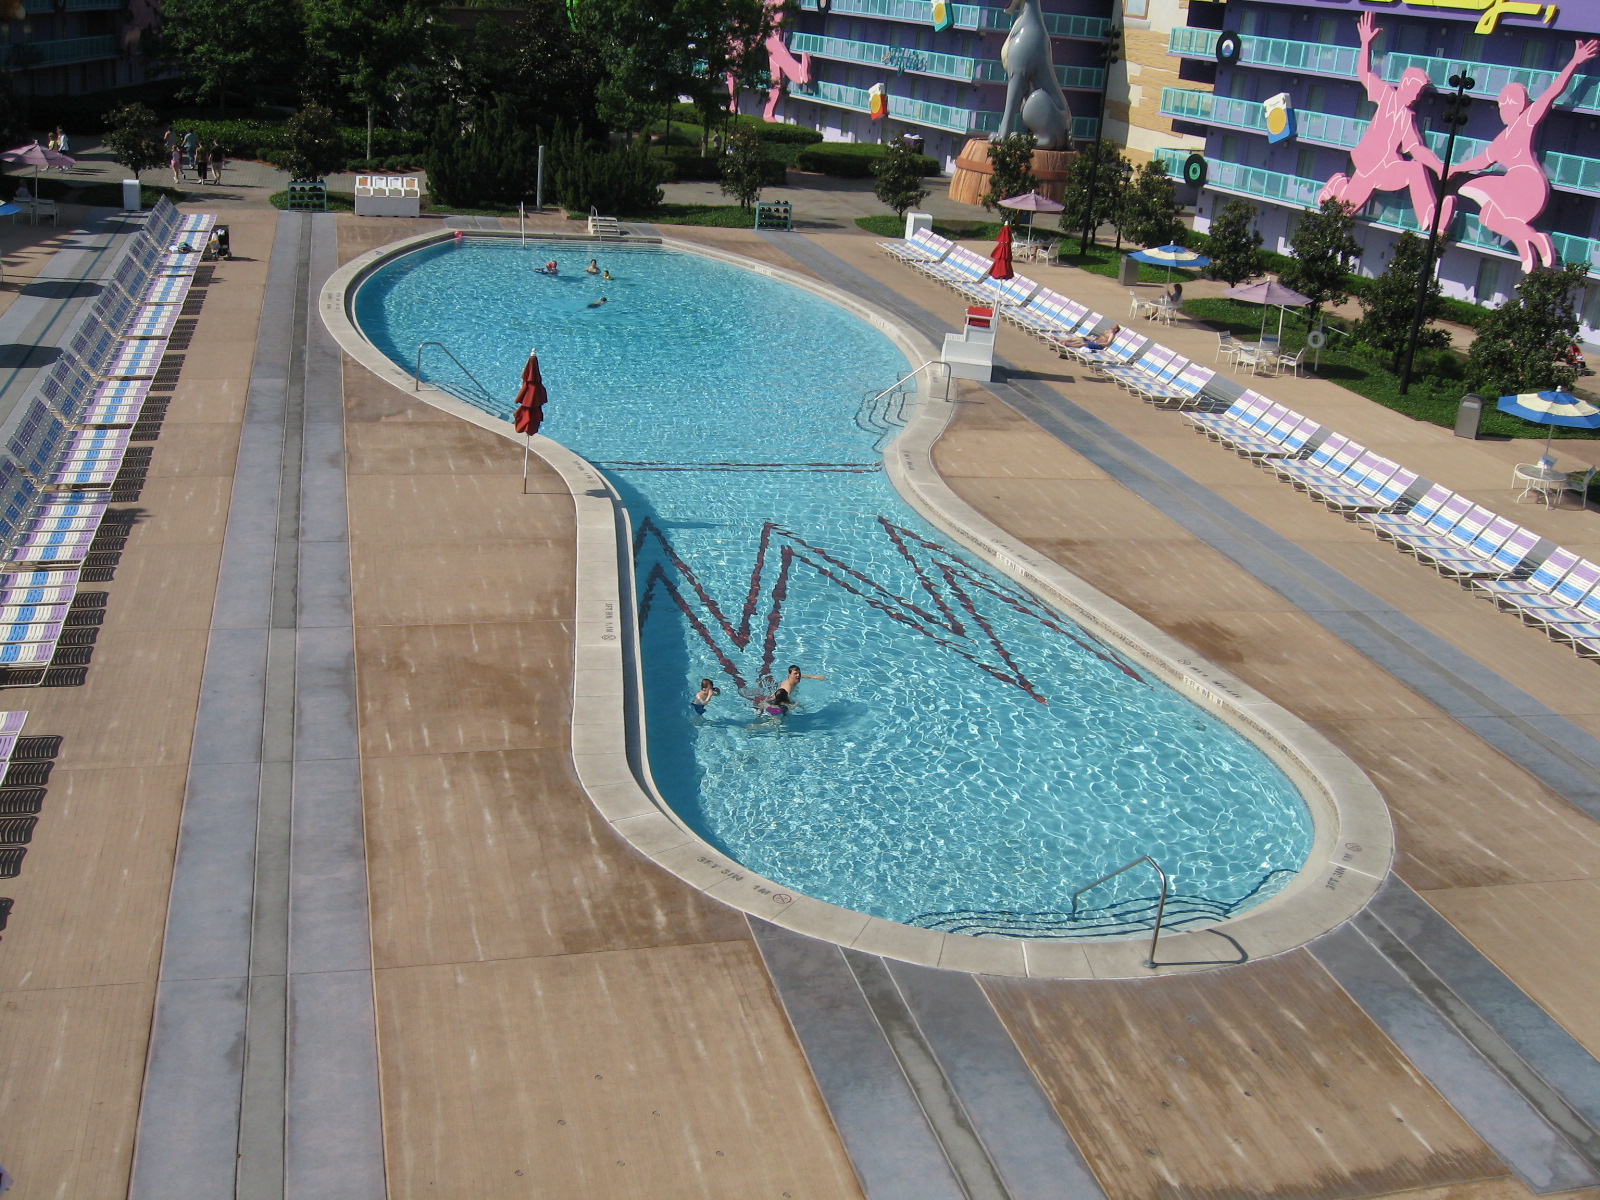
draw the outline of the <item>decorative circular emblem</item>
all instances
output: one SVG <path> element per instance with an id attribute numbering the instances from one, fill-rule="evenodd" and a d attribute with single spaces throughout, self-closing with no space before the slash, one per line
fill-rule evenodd
<path id="1" fill-rule="evenodd" d="M 1242 48 L 1242 43 L 1238 34 L 1231 31 L 1221 33 L 1216 44 L 1215 55 L 1218 62 L 1227 65 L 1235 65 L 1239 60 Z"/>
<path id="2" fill-rule="evenodd" d="M 1182 178 L 1185 183 L 1196 188 L 1204 187 L 1207 177 L 1207 162 L 1203 155 L 1198 153 L 1193 153 L 1184 160 L 1182 168 Z"/>

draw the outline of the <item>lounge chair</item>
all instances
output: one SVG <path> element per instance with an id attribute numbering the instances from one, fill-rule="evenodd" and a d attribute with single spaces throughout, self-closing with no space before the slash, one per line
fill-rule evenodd
<path id="1" fill-rule="evenodd" d="M 1267 407 L 1244 419 L 1236 427 L 1220 429 L 1214 439 L 1229 448 L 1241 453 L 1247 453 L 1255 448 L 1273 446 L 1278 443 L 1269 436 L 1276 431 L 1287 428 L 1303 419 L 1301 415 L 1276 402 L 1270 402 Z"/>
<path id="2" fill-rule="evenodd" d="M 1299 490 L 1303 491 L 1314 485 L 1337 485 L 1351 465 L 1366 451 L 1365 447 L 1339 434 L 1331 434 L 1304 459 L 1282 460 L 1267 464 L 1279 477 Z"/>
<path id="3" fill-rule="evenodd" d="M 1140 395 L 1159 407 L 1181 410 L 1190 406 L 1210 403 L 1204 390 L 1216 375 L 1213 369 L 1191 362 L 1177 377 L 1160 390 L 1152 389 L 1142 391 Z"/>
<path id="4" fill-rule="evenodd" d="M 1242 438 L 1232 446 L 1241 455 L 1259 462 L 1268 460 L 1292 458 L 1301 453 L 1306 445 L 1322 428 L 1314 419 L 1290 412 L 1268 432 L 1247 440 Z"/>
<path id="5" fill-rule="evenodd" d="M 986 276 L 992 265 L 991 259 L 963 247 L 956 247 L 943 261 L 931 264 L 913 264 L 925 275 L 949 286 L 974 284 Z"/>
<path id="6" fill-rule="evenodd" d="M 1269 399 L 1251 390 L 1247 390 L 1222 412 L 1191 413 L 1186 416 L 1196 430 L 1214 439 L 1223 431 L 1249 428 L 1251 422 L 1272 403 Z"/>
<path id="7" fill-rule="evenodd" d="M 1456 494 L 1442 485 L 1434 484 L 1413 504 L 1406 508 L 1390 512 L 1361 514 L 1359 519 L 1367 523 L 1380 538 L 1388 539 L 1398 532 L 1420 532 L 1441 506 Z"/>
<path id="8" fill-rule="evenodd" d="M 877 243 L 878 248 L 891 257 L 908 264 L 937 262 L 946 257 L 956 244 L 951 240 L 935 233 L 930 229 L 920 229 L 909 239 Z"/>
<path id="9" fill-rule="evenodd" d="M 1461 549 L 1470 546 L 1497 516 L 1491 510 L 1468 502 L 1465 511 L 1459 511 L 1453 502 L 1443 506 L 1430 527 L 1419 533 L 1398 533 L 1392 540 L 1403 552 L 1415 555 L 1425 555 L 1431 551 Z M 1453 514 L 1457 519 L 1443 529 Z"/>
<path id="10" fill-rule="evenodd" d="M 1106 318 L 1099 312 L 1086 310 L 1076 327 L 1058 332 L 1042 332 L 1034 334 L 1062 357 L 1070 357 L 1074 346 L 1068 343 L 1073 340 L 1087 338 L 1105 323 Z"/>
<path id="11" fill-rule="evenodd" d="M 1419 557 L 1433 565 L 1440 573 L 1464 583 L 1475 578 L 1503 578 L 1513 576 L 1524 570 L 1525 561 L 1542 539 L 1540 535 L 1503 518 L 1490 524 L 1472 546 L 1460 551 L 1438 550 Z M 1511 532 L 1502 538 L 1507 526 Z"/>
<path id="12" fill-rule="evenodd" d="M 1338 479 L 1330 481 L 1309 481 L 1305 489 L 1313 498 L 1330 506 L 1348 511 L 1378 511 L 1391 505 L 1376 502 L 1376 496 L 1384 484 L 1401 470 L 1399 464 L 1368 449 L 1347 467 Z M 1417 478 L 1412 474 L 1407 486 Z"/>
<path id="13" fill-rule="evenodd" d="M 1560 583 L 1582 559 L 1576 554 L 1558 546 L 1540 563 L 1528 578 L 1478 578 L 1470 581 L 1470 586 L 1480 595 L 1496 603 L 1497 607 L 1509 607 L 1501 599 L 1543 597 L 1549 597 Z"/>
<path id="14" fill-rule="evenodd" d="M 1149 338 L 1128 330 L 1121 330 L 1109 346 L 1102 350 L 1093 350 L 1086 346 L 1071 349 L 1072 356 L 1091 369 L 1097 371 L 1105 368 L 1123 365 L 1134 360 L 1148 342 Z"/>

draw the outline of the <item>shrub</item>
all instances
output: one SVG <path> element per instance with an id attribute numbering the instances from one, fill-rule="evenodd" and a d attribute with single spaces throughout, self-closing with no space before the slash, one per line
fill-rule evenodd
<path id="1" fill-rule="evenodd" d="M 795 164 L 798 169 L 847 178 L 871 178 L 873 162 L 886 156 L 889 147 L 875 143 L 824 143 L 806 147 L 797 155 Z M 925 155 L 918 155 L 924 177 L 938 175 L 940 170 L 937 160 Z"/>
<path id="2" fill-rule="evenodd" d="M 537 131 L 525 125 L 512 99 L 502 95 L 492 107 L 476 113 L 465 127 L 451 111 L 441 112 L 425 159 L 431 194 L 437 203 L 459 207 L 477 207 L 489 203 L 513 204 L 535 196 L 537 165 Z"/>
<path id="3" fill-rule="evenodd" d="M 586 212 L 592 207 L 604 213 L 646 213 L 658 206 L 665 197 L 659 185 L 666 172 L 666 163 L 650 154 L 643 140 L 632 147 L 602 145 L 588 141 L 580 131 L 565 132 L 558 128 L 547 147 L 547 178 L 558 204 L 572 211 Z"/>
<path id="4" fill-rule="evenodd" d="M 669 180 L 692 181 L 718 181 L 721 177 L 721 159 L 717 156 L 674 156 L 663 161 L 669 173 L 664 178 Z"/>
<path id="5" fill-rule="evenodd" d="M 766 121 L 742 114 L 732 119 L 737 131 L 751 133 L 764 143 L 771 144 L 812 145 L 824 142 L 824 135 L 819 131 L 807 127 Z"/>

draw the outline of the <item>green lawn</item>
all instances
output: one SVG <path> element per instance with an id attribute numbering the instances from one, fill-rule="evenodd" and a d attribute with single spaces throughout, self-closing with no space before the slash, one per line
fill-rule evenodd
<path id="1" fill-rule="evenodd" d="M 1401 394 L 1398 376 L 1389 370 L 1386 357 L 1344 335 L 1350 323 L 1338 317 L 1328 317 L 1330 335 L 1314 373 L 1409 417 L 1447 428 L 1454 426 L 1460 399 L 1468 390 L 1464 381 L 1465 356 L 1455 350 L 1419 351 L 1409 392 Z M 1237 337 L 1254 341 L 1261 333 L 1263 307 L 1218 297 L 1188 300 L 1182 305 L 1185 314 L 1231 332 Z M 1491 437 L 1524 438 L 1543 436 L 1547 430 L 1495 409 L 1489 396 L 1481 424 L 1481 432 Z M 1291 311 L 1283 329 L 1283 353 L 1292 355 L 1304 347 L 1308 324 Z M 1557 428 L 1555 438 L 1596 438 L 1596 431 Z M 1277 314 L 1268 317 L 1268 333 L 1276 330 Z M 1313 362 L 1314 352 L 1308 349 L 1305 360 L 1308 370 Z"/>

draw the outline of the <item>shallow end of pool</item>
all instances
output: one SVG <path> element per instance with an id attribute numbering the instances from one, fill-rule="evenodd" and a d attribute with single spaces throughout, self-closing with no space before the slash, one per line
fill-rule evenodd
<path id="1" fill-rule="evenodd" d="M 572 757 L 580 781 L 601 816 L 636 850 L 705 894 L 776 925 L 880 956 L 980 974 L 1049 978 L 1125 978 L 1213 969 L 1294 949 L 1351 918 L 1369 902 L 1386 876 L 1393 854 L 1393 829 L 1381 795 L 1357 766 L 1310 726 L 983 518 L 945 485 L 932 465 L 931 450 L 953 413 L 953 403 L 935 398 L 921 402 L 909 425 L 884 456 L 890 475 L 907 501 L 954 538 L 1129 655 L 1257 744 L 1293 781 L 1312 814 L 1316 834 L 1306 864 L 1283 890 L 1237 917 L 1203 928 L 1162 934 L 1152 968 L 1149 937 L 1106 939 L 1019 939 L 943 933 L 872 917 L 797 893 L 749 871 L 695 835 L 657 794 L 647 770 L 635 623 L 630 619 L 632 575 L 628 513 L 599 472 L 582 457 L 542 435 L 532 439 L 533 450 L 563 477 L 575 502 L 578 541 Z M 354 294 L 365 277 L 392 259 L 455 236 L 446 230 L 404 239 L 357 256 L 330 277 L 319 302 L 324 322 L 345 353 L 413 397 L 520 444 L 510 425 L 414 378 L 365 339 L 354 319 Z M 918 335 L 833 287 L 718 249 L 663 238 L 666 247 L 716 259 L 800 287 L 859 316 L 893 340 L 914 364 L 936 358 L 935 348 Z"/>

